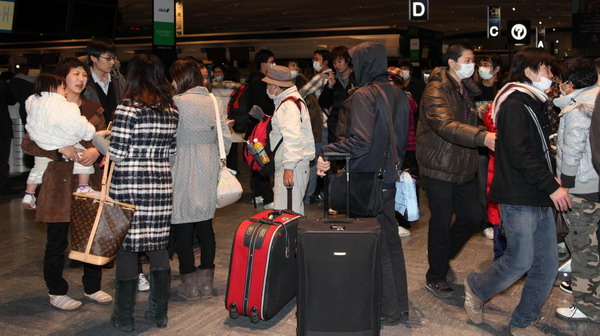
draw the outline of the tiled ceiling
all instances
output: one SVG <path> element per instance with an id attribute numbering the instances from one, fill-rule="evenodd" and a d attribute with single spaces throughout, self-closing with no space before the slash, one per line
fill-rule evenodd
<path id="1" fill-rule="evenodd" d="M 404 29 L 409 25 L 440 31 L 447 35 L 456 35 L 485 32 L 487 19 L 487 3 L 475 0 L 429 0 L 430 13 L 429 21 L 422 23 L 408 22 L 408 0 L 373 0 L 369 1 L 349 0 L 251 0 L 247 1 L 231 0 L 183 0 L 185 34 L 217 33 L 330 28 L 375 26 L 394 27 Z M 547 28 L 570 28 L 572 1 L 568 0 L 514 0 L 510 1 L 500 0 L 490 4 L 502 6 L 502 26 L 506 28 L 506 20 L 511 19 L 531 20 L 533 26 L 541 25 Z M 151 0 L 119 0 L 121 26 L 125 29 L 130 26 L 142 27 L 142 31 L 149 31 L 152 23 Z"/>

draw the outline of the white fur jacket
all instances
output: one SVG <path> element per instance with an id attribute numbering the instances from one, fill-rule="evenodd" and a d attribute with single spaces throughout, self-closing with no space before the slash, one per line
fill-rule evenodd
<path id="1" fill-rule="evenodd" d="M 27 115 L 27 123 L 25 127 L 30 137 L 41 148 L 47 150 L 54 150 L 62 147 L 74 145 L 78 143 L 82 140 L 91 140 L 95 133 L 95 127 L 82 115 L 77 105 L 67 101 L 65 97 L 56 93 L 46 92 L 42 92 L 40 96 L 32 95 L 26 100 L 25 104 Z"/>

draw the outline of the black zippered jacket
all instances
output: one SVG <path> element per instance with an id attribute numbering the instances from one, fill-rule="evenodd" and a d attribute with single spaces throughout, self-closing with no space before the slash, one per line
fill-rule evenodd
<path id="1" fill-rule="evenodd" d="M 549 196 L 560 187 L 548 165 L 544 153 L 542 142 L 537 128 L 525 105 L 531 107 L 538 119 L 543 130 L 547 120 L 543 112 L 543 104 L 535 100 L 528 94 L 517 91 L 509 95 L 500 107 L 497 117 L 497 137 L 495 149 L 495 172 L 489 196 L 491 200 L 497 203 L 534 206 L 554 206 Z M 543 131 L 544 138 L 549 148 L 549 134 Z"/>

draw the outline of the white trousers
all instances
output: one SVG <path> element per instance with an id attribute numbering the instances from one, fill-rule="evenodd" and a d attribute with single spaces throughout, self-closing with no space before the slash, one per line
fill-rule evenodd
<path id="1" fill-rule="evenodd" d="M 303 161 L 305 160 L 299 162 L 294 170 L 294 186 L 292 190 L 292 203 L 291 210 L 304 215 L 304 205 L 303 201 L 309 178 L 309 172 L 310 170 L 309 165 L 310 161 Z M 276 163 L 274 179 L 274 209 L 291 209 L 287 204 L 287 189 L 283 183 L 283 177 L 284 169 Z"/>
<path id="2" fill-rule="evenodd" d="M 30 172 L 27 180 L 27 184 L 41 184 L 43 176 L 47 167 L 49 163 L 53 161 L 52 159 L 45 157 L 38 157 L 37 155 L 34 159 L 34 165 Z M 84 166 L 76 162 L 74 162 L 73 174 L 93 174 L 94 170 L 93 165 L 89 166 Z M 79 149 L 85 150 L 85 148 L 79 143 L 74 146 Z"/>

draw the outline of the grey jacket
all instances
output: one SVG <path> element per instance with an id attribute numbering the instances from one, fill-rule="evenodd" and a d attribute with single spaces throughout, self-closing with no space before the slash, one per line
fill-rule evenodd
<path id="1" fill-rule="evenodd" d="M 560 177 L 564 187 L 570 188 L 570 194 L 586 194 L 598 192 L 599 177 L 592 164 L 592 153 L 589 136 L 592 115 L 594 107 L 594 103 L 597 95 L 600 90 L 600 86 L 593 86 L 589 88 L 577 90 L 563 98 L 571 101 L 559 113 L 560 120 L 558 134 L 557 138 L 558 142 L 556 159 L 557 163 L 557 176 Z"/>

